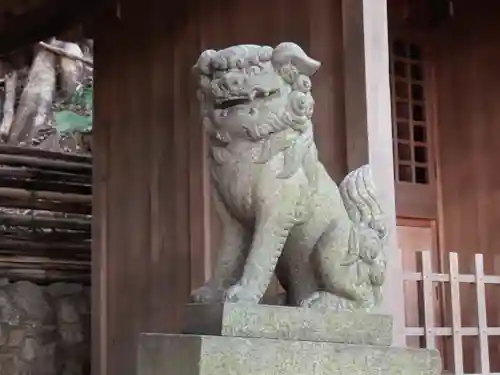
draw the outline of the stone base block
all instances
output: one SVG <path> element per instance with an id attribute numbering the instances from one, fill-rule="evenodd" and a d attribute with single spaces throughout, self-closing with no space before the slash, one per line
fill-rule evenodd
<path id="1" fill-rule="evenodd" d="M 335 342 L 349 344 L 380 345 L 391 345 L 392 339 L 392 317 L 386 315 L 363 313 L 320 311 L 316 309 L 255 304 L 225 303 L 223 304 L 187 304 L 185 310 L 185 326 L 184 333 L 190 334 L 262 338 L 293 340 Z"/>
<path id="2" fill-rule="evenodd" d="M 441 364 L 438 352 L 433 350 L 413 349 L 378 346 L 350 345 L 335 343 L 212 336 L 152 334 L 141 334 L 139 348 L 138 375 L 345 375 L 349 374 L 368 375 L 394 374 L 417 375 L 441 375 Z"/>

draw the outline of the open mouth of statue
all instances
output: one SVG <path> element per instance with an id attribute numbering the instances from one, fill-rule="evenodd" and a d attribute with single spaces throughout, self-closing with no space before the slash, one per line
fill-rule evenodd
<path id="1" fill-rule="evenodd" d="M 265 91 L 256 91 L 253 95 L 249 96 L 232 97 L 227 99 L 217 100 L 214 106 L 215 109 L 225 109 L 233 107 L 240 105 L 250 104 L 252 102 L 256 100 L 265 100 L 269 99 L 278 95 L 280 90 L 276 89 L 277 90 Z"/>

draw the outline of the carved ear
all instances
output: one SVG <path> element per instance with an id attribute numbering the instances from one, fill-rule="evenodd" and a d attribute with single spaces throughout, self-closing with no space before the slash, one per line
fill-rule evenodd
<path id="1" fill-rule="evenodd" d="M 308 76 L 312 76 L 319 68 L 322 64 L 320 62 L 309 57 L 303 50 L 303 49 L 296 44 L 291 42 L 283 42 L 276 47 L 273 52 L 272 59 L 273 65 L 278 66 L 282 66 L 286 64 L 291 64 L 297 68 L 301 74 Z"/>
<path id="2" fill-rule="evenodd" d="M 211 49 L 204 51 L 199 57 L 198 61 L 197 62 L 192 68 L 193 73 L 197 75 L 201 74 L 208 75 L 211 73 L 211 63 L 212 59 L 216 53 L 216 51 L 214 50 L 209 50 Z"/>

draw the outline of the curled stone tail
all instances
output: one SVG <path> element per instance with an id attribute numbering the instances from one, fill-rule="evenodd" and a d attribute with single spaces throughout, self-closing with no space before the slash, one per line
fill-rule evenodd
<path id="1" fill-rule="evenodd" d="M 385 224 L 384 215 L 378 199 L 371 172 L 369 165 L 364 165 L 348 174 L 340 184 L 339 189 L 342 199 L 349 217 L 354 224 L 370 228 L 376 231 L 379 238 L 382 239 L 387 236 L 387 229 Z"/>
<path id="2" fill-rule="evenodd" d="M 372 286 L 375 300 L 380 300 L 381 296 L 380 290 L 383 283 L 386 264 L 385 253 L 386 242 L 388 231 L 386 226 L 384 214 L 379 202 L 370 169 L 369 165 L 364 165 L 348 174 L 338 187 L 348 215 L 353 224 L 349 241 L 349 247 L 348 254 L 343 263 L 346 265 L 358 262 L 362 263 L 369 268 L 369 281 Z"/>

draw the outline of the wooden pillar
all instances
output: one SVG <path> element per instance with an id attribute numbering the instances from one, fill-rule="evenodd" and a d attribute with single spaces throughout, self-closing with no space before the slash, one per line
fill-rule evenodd
<path id="1" fill-rule="evenodd" d="M 134 0 L 122 0 L 98 21 L 95 39 L 94 174 L 92 266 L 92 374 L 97 375 L 136 375 L 137 342 L 140 332 L 178 333 L 181 329 L 183 306 L 187 301 L 192 285 L 203 283 L 203 239 L 195 240 L 200 231 L 193 232 L 190 221 L 190 212 L 195 211 L 202 215 L 199 202 L 193 202 L 193 196 L 201 194 L 201 127 L 197 133 L 190 127 L 192 114 L 197 114 L 196 96 L 191 87 L 190 68 L 198 55 L 200 48 L 197 43 L 198 33 L 189 15 L 191 5 L 178 6 L 173 13 L 166 2 L 159 0 L 143 2 Z M 194 45 L 186 50 L 185 45 Z"/>
<path id="2" fill-rule="evenodd" d="M 404 319 L 403 287 L 401 278 L 402 266 L 397 249 L 392 136 L 389 73 L 389 60 L 386 0 L 342 0 L 343 42 L 346 115 L 346 148 L 348 169 L 352 170 L 368 162 L 371 166 L 376 186 L 381 196 L 382 204 L 389 221 L 389 245 L 387 251 L 388 262 L 387 275 L 384 291 L 384 300 L 380 311 L 394 316 L 394 344 L 404 346 L 404 337 L 403 333 Z"/>

